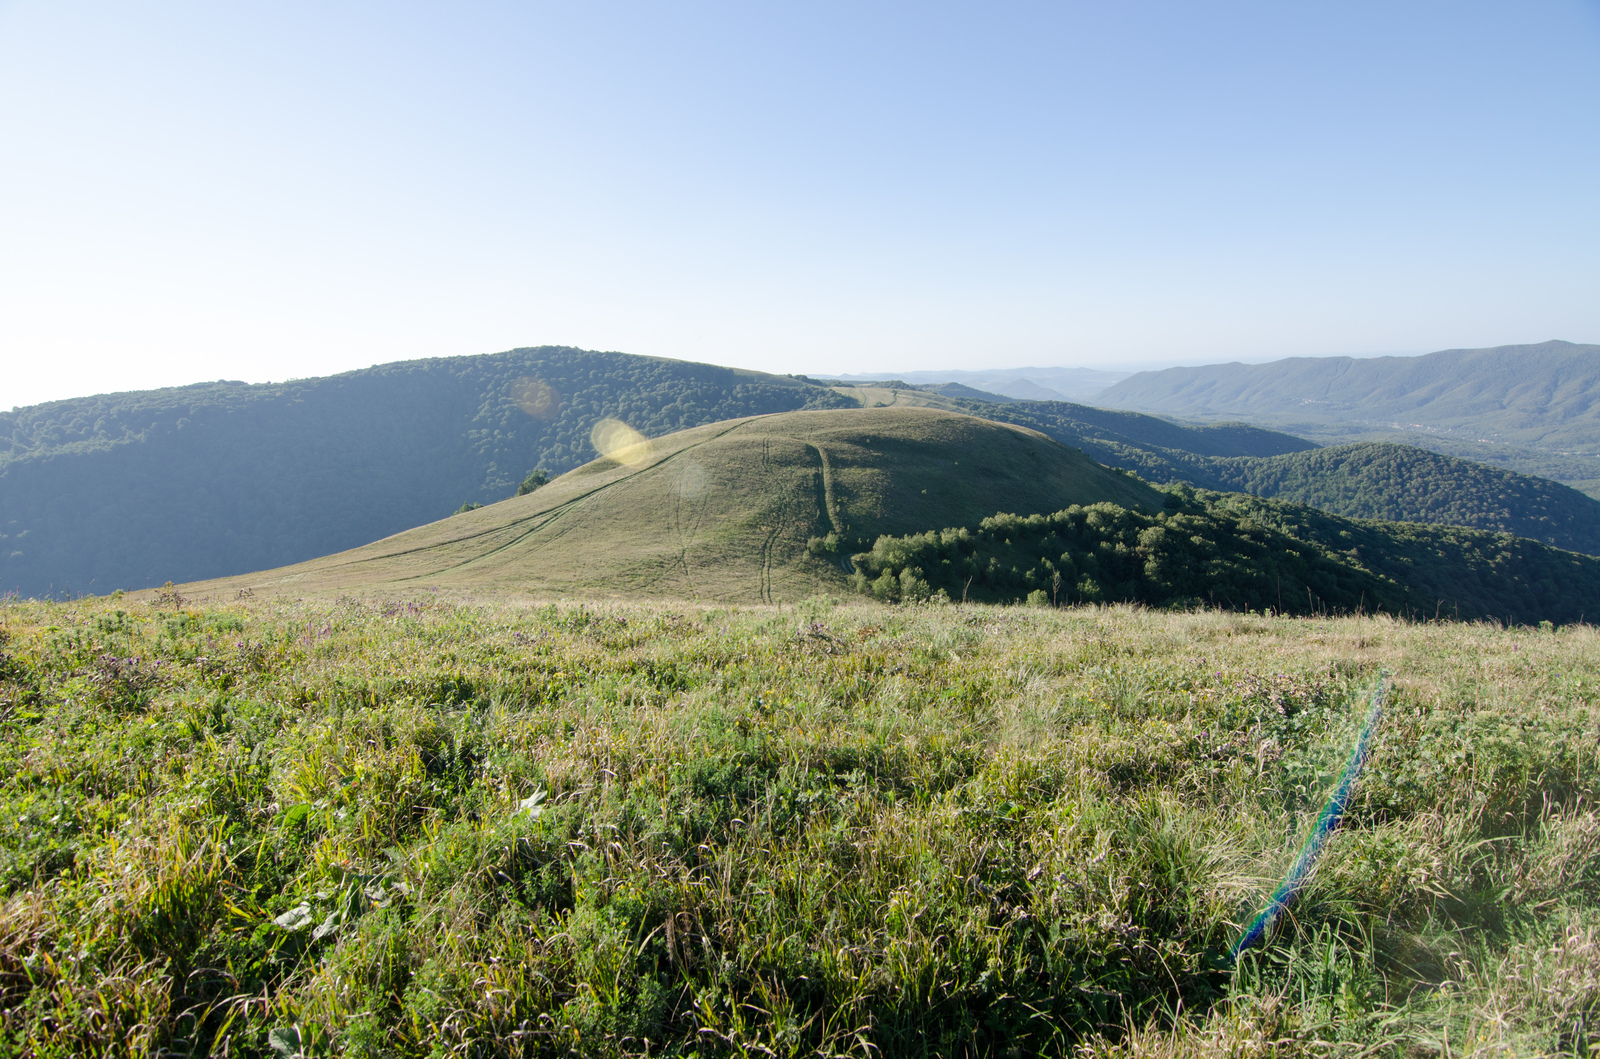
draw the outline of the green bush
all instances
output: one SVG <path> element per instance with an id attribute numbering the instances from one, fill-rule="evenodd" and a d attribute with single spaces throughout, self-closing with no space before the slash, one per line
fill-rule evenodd
<path id="1" fill-rule="evenodd" d="M 530 494 L 548 483 L 552 479 L 550 474 L 545 468 L 538 468 L 527 475 L 520 484 L 515 495 L 522 496 Z"/>

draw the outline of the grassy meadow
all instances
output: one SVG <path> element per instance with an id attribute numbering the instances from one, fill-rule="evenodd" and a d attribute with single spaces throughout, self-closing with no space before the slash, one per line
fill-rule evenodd
<path id="1" fill-rule="evenodd" d="M 953 1055 L 1583 1055 L 1600 1040 L 1599 636 L 1587 625 L 1551 630 L 1133 609 L 846 605 L 822 596 L 791 606 L 475 602 L 463 599 L 191 602 L 171 592 L 154 598 L 0 603 L 0 1053 L 36 1056 Z M 1393 674 L 1385 717 L 1345 820 L 1302 897 L 1259 948 L 1230 964 L 1228 947 L 1288 866 L 1344 763 L 1379 672 Z"/>

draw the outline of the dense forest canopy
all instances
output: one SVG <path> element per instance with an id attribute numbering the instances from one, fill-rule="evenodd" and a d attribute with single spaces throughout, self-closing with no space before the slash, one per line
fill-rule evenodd
<path id="1" fill-rule="evenodd" d="M 596 421 L 614 417 L 651 436 L 728 418 L 849 403 L 810 381 L 709 365 L 561 347 L 539 347 L 483 356 L 401 362 L 324 378 L 260 385 L 226 382 L 61 401 L 0 413 L 0 592 L 65 595 L 196 579 L 282 565 L 358 545 L 448 515 L 465 502 L 487 503 L 510 496 L 535 467 L 559 473 L 595 457 L 589 435 Z"/>
<path id="2" fill-rule="evenodd" d="M 1600 554 L 1600 501 L 1560 483 L 1413 447 L 1391 444 L 1363 443 L 1266 458 L 1209 459 L 1206 473 L 1196 484 L 1297 502 L 1349 517 L 1454 525 L 1510 533 L 1588 554 Z"/>
<path id="3" fill-rule="evenodd" d="M 871 551 L 853 556 L 856 589 L 888 601 L 940 598 L 1063 605 L 1090 602 L 1134 602 L 1161 607 L 1207 607 L 1293 614 L 1381 612 L 1416 618 L 1442 617 L 1520 623 L 1581 621 L 1600 612 L 1600 561 L 1508 535 L 1446 527 L 1347 519 L 1289 503 L 1176 487 L 1163 511 L 1147 512 L 1106 503 L 1071 507 L 1049 515 L 995 515 L 974 529 L 957 527 L 877 540 Z"/>
<path id="4" fill-rule="evenodd" d="M 1182 482 L 1217 491 L 1236 491 L 1302 503 L 1348 517 L 1449 525 L 1524 536 L 1568 550 L 1600 555 L 1600 500 L 1557 482 L 1407 445 L 1367 443 L 1319 448 L 1304 439 L 1243 424 L 1183 425 L 1149 415 L 1088 408 L 1057 401 L 971 406 L 974 413 L 1030 427 L 1080 449 L 1101 462 L 1133 471 L 1152 482 Z"/>

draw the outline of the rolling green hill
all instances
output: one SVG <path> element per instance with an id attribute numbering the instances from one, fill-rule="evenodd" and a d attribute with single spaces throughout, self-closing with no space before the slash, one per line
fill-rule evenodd
<path id="1" fill-rule="evenodd" d="M 1540 344 L 1436 352 L 1422 357 L 1293 358 L 1260 365 L 1226 364 L 1138 373 L 1106 389 L 1094 399 L 1105 406 L 1200 419 L 1243 419 L 1325 441 L 1396 440 L 1563 481 L 1594 493 L 1600 485 L 1600 346 L 1554 341 Z"/>
<path id="2" fill-rule="evenodd" d="M 1337 448 L 1319 454 L 1305 438 L 1238 423 L 1188 425 L 1155 415 L 1057 402 L 989 401 L 973 390 L 887 383 L 826 387 L 809 380 L 626 355 L 546 347 L 485 356 L 399 363 L 327 378 L 258 386 L 227 382 L 65 401 L 0 414 L 0 592 L 64 595 L 222 576 L 285 565 L 354 547 L 444 516 L 466 503 L 491 504 L 509 495 L 534 467 L 560 474 L 595 455 L 589 433 L 603 419 L 618 419 L 650 436 L 742 416 L 833 406 L 935 407 L 1027 427 L 1144 478 L 1300 500 L 1346 515 L 1447 523 L 1516 533 L 1577 550 L 1595 550 L 1596 505 L 1538 480 L 1497 475 L 1479 466 L 1410 454 Z"/>
<path id="3" fill-rule="evenodd" d="M 401 362 L 329 377 L 266 385 L 221 382 L 61 401 L 0 413 L 0 592 L 66 595 L 205 578 L 292 563 L 358 545 L 446 515 L 465 501 L 485 503 L 503 499 L 536 466 L 564 472 L 595 457 L 589 436 L 596 421 L 612 416 L 652 436 L 733 417 L 851 403 L 808 381 L 707 365 L 554 346 L 481 356 Z"/>
<path id="4" fill-rule="evenodd" d="M 760 602 L 799 598 L 846 583 L 888 600 L 944 595 L 981 601 L 1121 602 L 1311 613 L 1370 611 L 1408 616 L 1571 623 L 1600 610 L 1600 560 L 1510 535 L 1439 526 L 1342 518 L 1302 505 L 1175 486 L 1164 495 L 1031 431 L 931 408 L 881 408 L 795 412 L 708 425 L 650 441 L 633 434 L 630 446 L 578 469 L 533 492 L 304 564 L 197 585 L 184 591 L 227 600 L 235 595 L 437 591 L 551 597 L 576 595 Z"/>
<path id="5" fill-rule="evenodd" d="M 642 442 L 568 473 L 536 491 L 408 531 L 366 546 L 291 567 L 212 582 L 193 590 L 224 598 L 247 592 L 326 593 L 364 588 L 472 590 L 554 596 L 576 594 L 750 601 L 793 600 L 844 581 L 839 560 L 885 534 L 905 534 L 934 524 L 975 524 L 996 510 L 1049 511 L 1071 504 L 1104 501 L 1158 508 L 1164 499 L 1153 489 L 1032 431 L 931 408 L 803 411 L 718 423 Z"/>

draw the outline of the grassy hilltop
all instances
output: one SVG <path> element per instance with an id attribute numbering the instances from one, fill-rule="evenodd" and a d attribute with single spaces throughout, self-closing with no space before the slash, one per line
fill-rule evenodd
<path id="1" fill-rule="evenodd" d="M 559 347 L 538 347 L 495 354 L 393 363 L 328 377 L 258 385 L 226 382 L 81 398 L 0 412 L 0 592 L 62 596 L 221 576 L 297 562 L 363 544 L 446 515 L 465 501 L 492 502 L 511 495 L 527 473 L 539 467 L 560 473 L 595 458 L 589 435 L 596 421 L 614 417 L 651 436 L 736 417 L 851 403 L 827 389 L 799 379 L 702 364 Z"/>
<path id="2" fill-rule="evenodd" d="M 1157 482 L 1181 480 L 1205 488 L 1244 488 L 1324 506 L 1335 514 L 1447 523 L 1529 536 L 1562 547 L 1594 551 L 1600 503 L 1527 477 L 1486 475 L 1476 463 L 1420 459 L 1413 450 L 1377 461 L 1346 450 L 1319 457 L 1305 439 L 1241 424 L 1189 426 L 1155 416 L 1052 401 L 987 402 L 898 384 L 827 386 L 805 379 L 620 354 L 541 346 L 491 355 L 396 363 L 325 378 L 259 385 L 223 382 L 61 401 L 0 413 L 0 592 L 62 596 L 234 575 L 313 559 L 439 519 L 465 503 L 490 504 L 513 494 L 526 474 L 540 467 L 556 476 L 595 457 L 591 432 L 597 422 L 613 418 L 652 438 L 723 420 L 811 408 L 934 406 L 1035 429 L 1098 460 Z"/>
<path id="3" fill-rule="evenodd" d="M 407 599 L 196 606 L 170 594 L 158 601 L 0 604 L 0 1052 L 49 1058 L 94 1054 L 351 1055 L 1369 1056 L 1586 1055 L 1600 1042 L 1599 638 L 1587 625 L 1553 632 L 1371 618 L 1287 619 L 1105 608 L 910 607 L 706 609 L 683 605 L 466 605 Z M 1341 767 L 1380 668 L 1394 674 L 1386 714 L 1344 823 L 1289 917 L 1235 968 L 1226 951 L 1290 862 Z"/>
<path id="4" fill-rule="evenodd" d="M 886 534 L 907 533 L 948 520 L 973 524 L 998 510 L 1053 510 L 1075 503 L 1112 502 L 1156 508 L 1164 501 L 1152 488 L 1031 431 L 924 407 L 796 412 L 713 424 L 642 443 L 617 457 L 596 460 L 534 492 L 294 567 L 217 581 L 195 590 L 227 598 L 239 591 L 310 593 L 398 587 L 551 595 L 574 593 L 758 601 L 793 599 L 844 583 L 838 561 Z M 831 542 L 825 550 L 808 548 L 813 538 Z"/>
<path id="5" fill-rule="evenodd" d="M 1163 493 L 1031 431 L 927 407 L 880 407 L 788 413 L 716 424 L 650 440 L 572 471 L 530 494 L 464 513 L 371 544 L 294 566 L 199 584 L 185 590 L 217 600 L 250 593 L 319 594 L 424 590 L 541 597 L 681 598 L 749 602 L 792 600 L 820 591 L 864 591 L 887 601 L 937 595 L 977 601 L 1119 602 L 1296 613 L 1380 611 L 1410 617 L 1446 616 L 1527 624 L 1581 622 L 1600 611 L 1600 560 L 1511 536 L 1448 527 L 1346 519 L 1299 505 L 1176 488 Z"/>

